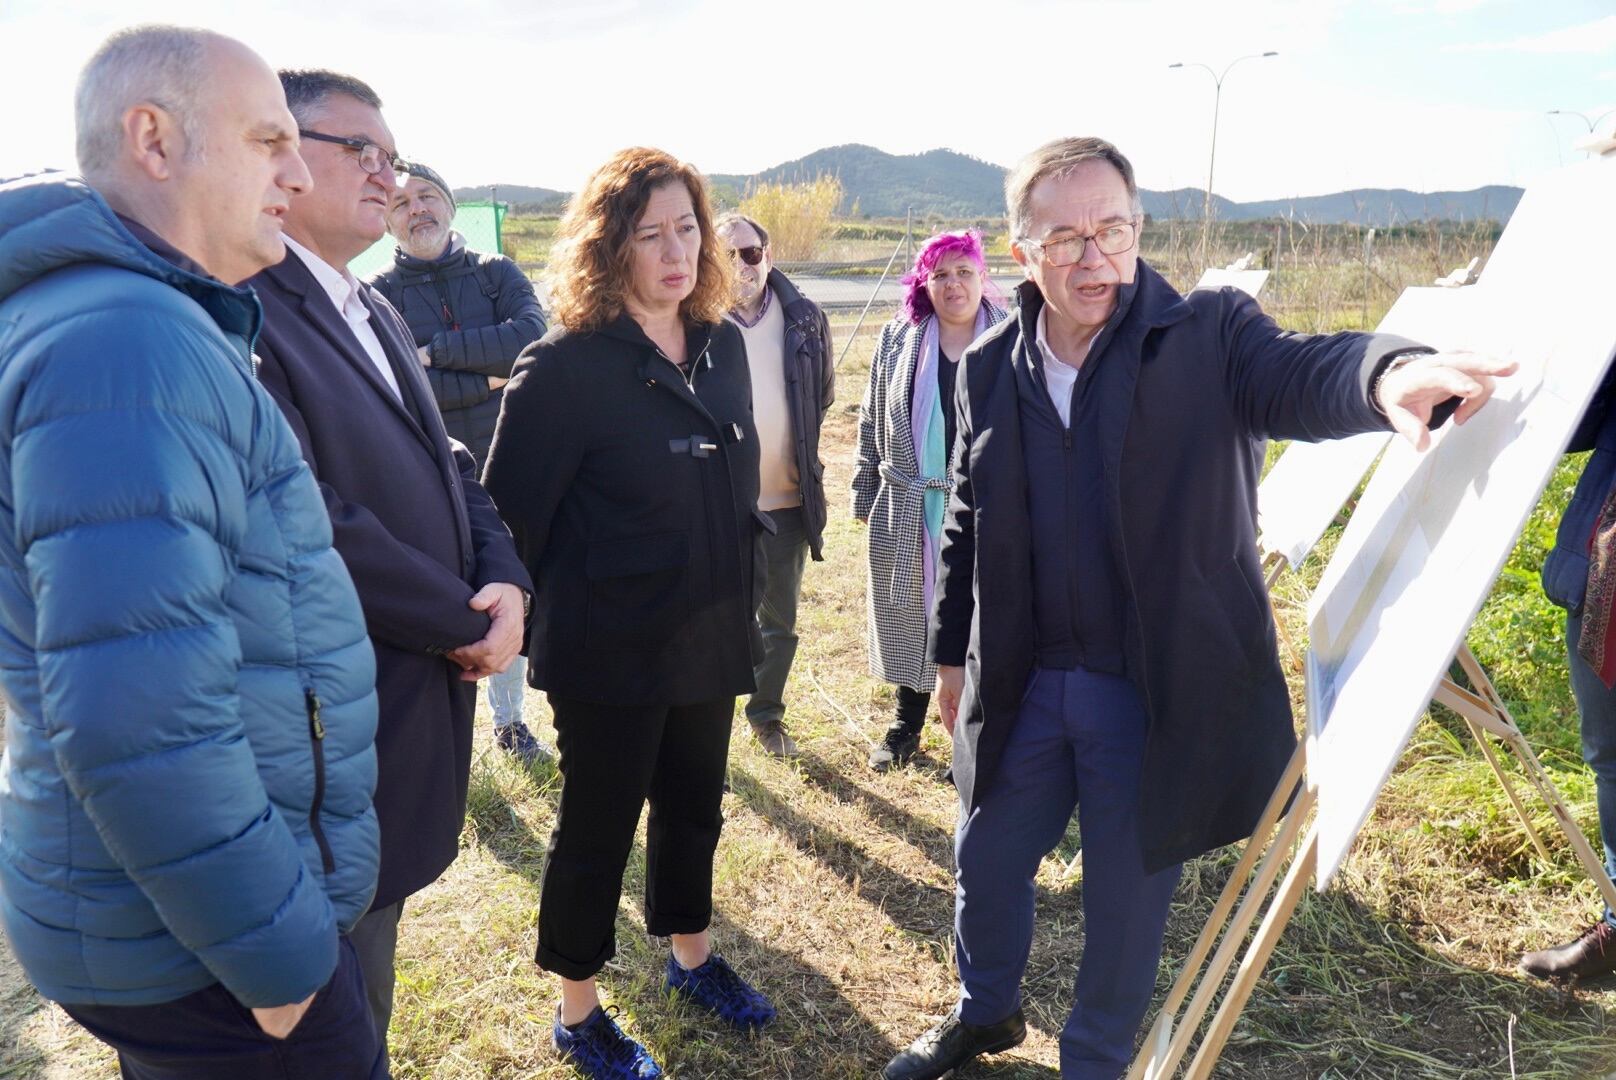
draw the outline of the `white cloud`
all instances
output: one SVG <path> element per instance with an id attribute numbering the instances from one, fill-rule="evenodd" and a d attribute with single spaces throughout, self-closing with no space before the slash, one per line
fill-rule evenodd
<path id="1" fill-rule="evenodd" d="M 1616 50 L 1616 14 L 1582 24 L 1534 35 L 1528 35 L 1504 41 L 1471 43 L 1446 46 L 1445 52 L 1490 53 L 1508 52 L 1535 54 L 1608 54 Z"/>

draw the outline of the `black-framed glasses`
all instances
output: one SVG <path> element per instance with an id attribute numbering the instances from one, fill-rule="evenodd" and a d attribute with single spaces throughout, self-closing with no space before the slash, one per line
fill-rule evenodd
<path id="1" fill-rule="evenodd" d="M 1137 220 L 1111 225 L 1091 235 L 1065 235 L 1049 241 L 1022 240 L 1024 244 L 1039 247 L 1044 258 L 1051 266 L 1062 267 L 1074 264 L 1081 260 L 1088 243 L 1092 240 L 1101 254 L 1109 256 L 1121 254 L 1131 249 L 1137 238 Z"/>
<path id="2" fill-rule="evenodd" d="M 738 258 L 748 266 L 756 266 L 760 264 L 765 254 L 765 248 L 761 246 L 748 246 L 744 247 L 730 247 L 730 255 L 732 259 Z"/>
<path id="3" fill-rule="evenodd" d="M 385 165 L 396 174 L 409 172 L 409 163 L 374 143 L 358 138 L 338 136 L 302 129 L 298 129 L 301 138 L 341 145 L 357 152 L 359 165 L 366 172 L 373 175 L 379 173 Z"/>

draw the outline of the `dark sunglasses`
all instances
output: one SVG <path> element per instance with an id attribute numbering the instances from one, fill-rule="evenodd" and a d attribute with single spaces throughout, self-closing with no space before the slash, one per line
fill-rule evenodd
<path id="1" fill-rule="evenodd" d="M 765 254 L 765 249 L 761 246 L 750 246 L 730 249 L 730 255 L 732 259 L 739 257 L 747 266 L 756 266 L 760 264 Z"/>

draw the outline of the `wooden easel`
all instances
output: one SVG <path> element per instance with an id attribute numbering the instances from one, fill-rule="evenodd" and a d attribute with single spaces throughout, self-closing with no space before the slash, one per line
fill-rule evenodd
<path id="1" fill-rule="evenodd" d="M 1127 1080 L 1166 1080 L 1174 1075 L 1265 901 L 1275 893 L 1185 1074 L 1185 1080 L 1207 1080 L 1317 865 L 1317 824 L 1306 826 L 1317 798 L 1303 783 L 1306 745 L 1298 746 L 1225 888 L 1220 895 L 1127 1076 Z M 1551 858 L 1487 735 L 1498 739 L 1514 755 L 1528 781 L 1553 814 L 1577 858 L 1609 906 L 1616 909 L 1616 887 L 1469 647 L 1463 646 L 1455 659 L 1472 688 L 1464 688 L 1445 675 L 1432 699 L 1462 716 L 1515 810 L 1539 855 L 1548 863 Z M 1271 555 L 1265 564 L 1270 588 L 1284 569 L 1284 560 Z M 1200 975 L 1215 942 L 1219 944 L 1204 975 Z M 1195 992 L 1187 1008 L 1183 1008 L 1193 986 Z"/>

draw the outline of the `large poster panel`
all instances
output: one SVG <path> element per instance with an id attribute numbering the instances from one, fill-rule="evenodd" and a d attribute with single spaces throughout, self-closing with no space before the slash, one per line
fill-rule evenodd
<path id="1" fill-rule="evenodd" d="M 1310 646 L 1307 668 L 1309 782 L 1319 791 L 1319 888 L 1324 888 L 1339 867 L 1541 493 L 1616 346 L 1616 157 L 1559 169 L 1529 187 L 1478 283 L 1465 289 L 1469 303 L 1425 315 L 1406 332 L 1441 348 L 1469 348 L 1515 359 L 1522 367 L 1467 426 L 1445 425 L 1426 454 L 1416 454 L 1402 439 L 1392 439 L 1309 606 Z"/>

